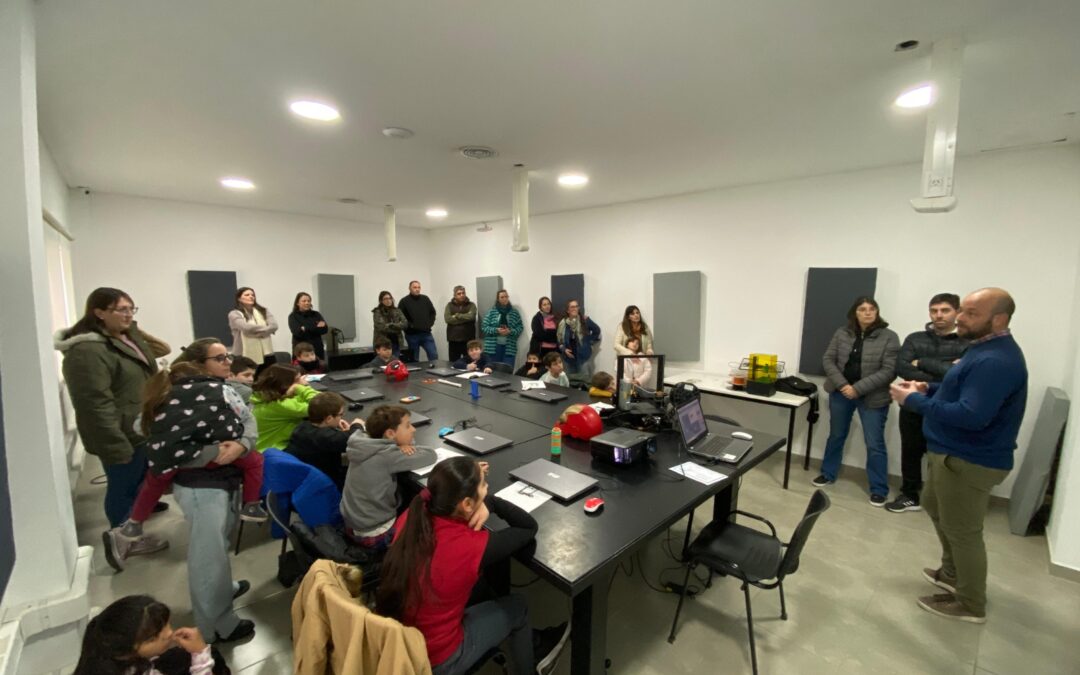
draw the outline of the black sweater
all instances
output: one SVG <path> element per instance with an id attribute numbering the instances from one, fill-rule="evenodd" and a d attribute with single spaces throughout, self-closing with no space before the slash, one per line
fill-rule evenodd
<path id="1" fill-rule="evenodd" d="M 539 529 L 535 520 L 530 514 L 519 507 L 507 501 L 490 494 L 486 498 L 485 503 L 490 513 L 497 516 L 507 523 L 508 527 L 491 533 L 481 561 L 481 569 L 499 562 L 508 558 L 531 543 Z"/>
<path id="2" fill-rule="evenodd" d="M 406 333 L 421 333 L 430 332 L 437 317 L 437 312 L 429 297 L 423 294 L 415 296 L 410 294 L 401 299 L 398 303 L 398 307 L 406 317 L 408 324 L 405 330 Z"/>
<path id="3" fill-rule="evenodd" d="M 337 428 L 317 426 L 305 420 L 294 429 L 285 451 L 305 463 L 321 471 L 333 480 L 339 489 L 343 488 L 348 467 L 343 463 L 342 456 L 346 451 L 347 441 L 354 431 L 344 432 Z M 359 426 L 355 429 L 362 431 Z"/>
<path id="4" fill-rule="evenodd" d="M 899 376 L 907 380 L 931 382 L 940 382 L 956 360 L 966 352 L 969 341 L 958 336 L 955 332 L 941 336 L 934 331 L 932 325 L 928 323 L 923 331 L 908 335 L 901 346 L 897 360 L 897 371 Z M 918 366 L 911 365 L 914 360 L 918 360 Z"/>
<path id="5" fill-rule="evenodd" d="M 325 359 L 325 352 L 322 338 L 329 330 L 328 325 L 316 326 L 320 322 L 326 323 L 323 317 L 318 311 L 310 310 L 306 312 L 293 311 L 288 318 L 288 322 L 294 347 L 298 342 L 308 342 L 313 345 L 317 356 L 321 359 Z"/>

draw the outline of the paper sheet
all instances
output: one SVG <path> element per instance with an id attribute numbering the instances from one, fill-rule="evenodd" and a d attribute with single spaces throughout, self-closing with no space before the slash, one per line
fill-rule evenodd
<path id="1" fill-rule="evenodd" d="M 308 382 L 318 382 L 322 380 L 325 376 L 325 374 L 308 374 L 304 376 Z"/>
<path id="2" fill-rule="evenodd" d="M 611 410 L 615 409 L 615 406 L 607 403 L 598 401 L 589 405 L 598 412 L 603 412 L 607 410 Z"/>
<path id="3" fill-rule="evenodd" d="M 426 476 L 435 466 L 437 464 L 443 460 L 451 457 L 462 456 L 463 452 L 442 447 L 437 447 L 435 450 L 437 457 L 436 461 L 431 464 L 421 468 L 413 470 L 412 473 L 419 476 Z"/>
<path id="4" fill-rule="evenodd" d="M 523 391 L 533 389 L 546 389 L 546 385 L 542 381 L 536 380 L 521 380 L 521 387 Z"/>
<path id="5" fill-rule="evenodd" d="M 456 375 L 456 377 L 468 380 L 474 379 L 487 376 L 487 374 L 481 371 L 471 371 Z"/>
<path id="6" fill-rule="evenodd" d="M 531 512 L 544 503 L 551 499 L 551 495 L 538 489 L 534 488 L 523 482 L 518 481 L 498 492 L 496 496 L 514 504 L 527 512 Z"/>
<path id="7" fill-rule="evenodd" d="M 711 485 L 728 477 L 726 475 L 704 467 L 692 461 L 688 461 L 680 465 L 672 466 L 669 470 L 706 485 Z"/>

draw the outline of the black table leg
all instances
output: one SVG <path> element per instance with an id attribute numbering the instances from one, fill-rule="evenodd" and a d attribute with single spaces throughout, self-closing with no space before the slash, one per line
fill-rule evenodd
<path id="1" fill-rule="evenodd" d="M 789 419 L 784 474 L 783 485 L 783 489 L 788 489 L 791 459 L 792 459 L 792 451 L 796 408 L 789 408 Z"/>
<path id="2" fill-rule="evenodd" d="M 611 573 L 598 575 L 594 583 L 573 597 L 572 606 L 571 647 L 571 674 L 576 675 L 604 675 L 605 671 L 609 580 L 616 569 L 612 568 Z"/>
<path id="3" fill-rule="evenodd" d="M 732 480 L 729 485 L 715 495 L 713 501 L 714 506 L 713 513 L 713 520 L 730 517 L 734 520 L 732 513 L 738 506 L 739 480 Z"/>

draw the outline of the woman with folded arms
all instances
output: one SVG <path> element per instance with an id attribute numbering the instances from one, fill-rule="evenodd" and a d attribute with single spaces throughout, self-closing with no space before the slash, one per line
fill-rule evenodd
<path id="1" fill-rule="evenodd" d="M 314 349 L 315 354 L 320 361 L 325 362 L 326 358 L 323 337 L 329 330 L 327 323 L 319 311 L 314 310 L 311 296 L 305 292 L 299 292 L 294 299 L 293 310 L 287 319 L 292 337 L 292 345 L 294 349 L 298 343 L 310 343 Z"/>
<path id="2" fill-rule="evenodd" d="M 270 311 L 258 303 L 253 289 L 249 287 L 242 287 L 237 290 L 235 297 L 235 309 L 229 312 L 228 319 L 232 333 L 233 343 L 230 352 L 237 356 L 246 356 L 258 363 L 262 363 L 266 357 L 274 354 L 271 336 L 277 332 L 278 324 Z"/>

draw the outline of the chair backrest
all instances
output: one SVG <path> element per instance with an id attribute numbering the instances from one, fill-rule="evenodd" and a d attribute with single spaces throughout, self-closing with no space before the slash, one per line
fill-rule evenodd
<path id="1" fill-rule="evenodd" d="M 491 362 L 488 366 L 495 372 L 512 374 L 514 370 L 512 365 L 501 362 Z"/>
<path id="2" fill-rule="evenodd" d="M 737 427 L 741 427 L 742 425 L 734 419 L 717 415 L 704 414 L 706 420 L 712 421 L 728 425 Z"/>
<path id="3" fill-rule="evenodd" d="M 267 492 L 266 497 L 267 510 L 272 520 L 287 533 L 290 531 L 289 523 L 291 519 L 291 510 L 286 508 L 284 510 L 279 504 L 278 494 L 271 492 Z"/>
<path id="4" fill-rule="evenodd" d="M 786 575 L 795 573 L 799 566 L 800 556 L 818 517 L 830 507 L 831 501 L 826 493 L 822 489 L 817 489 L 812 496 L 802 519 L 796 527 L 787 545 L 784 557 L 781 563 L 777 578 L 781 581 Z"/>

